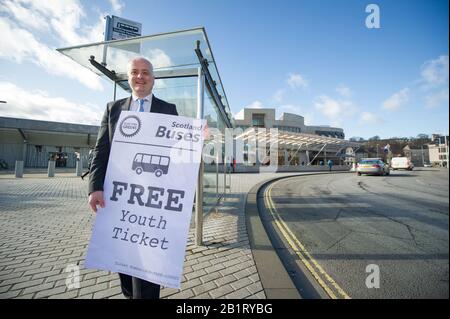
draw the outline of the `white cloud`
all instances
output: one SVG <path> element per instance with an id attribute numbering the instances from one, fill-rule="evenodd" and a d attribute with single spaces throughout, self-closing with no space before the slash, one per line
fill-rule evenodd
<path id="1" fill-rule="evenodd" d="M 442 55 L 435 59 L 427 61 L 421 67 L 421 82 L 423 84 L 421 88 L 425 95 L 424 99 L 426 108 L 431 109 L 443 105 L 448 105 L 449 101 L 449 91 L 448 87 L 449 83 L 449 55 Z"/>
<path id="2" fill-rule="evenodd" d="M 448 105 L 449 101 L 449 91 L 448 86 L 447 88 L 440 91 L 436 93 L 428 95 L 425 99 L 426 104 L 427 108 L 433 108 L 442 105 Z"/>
<path id="3" fill-rule="evenodd" d="M 78 45 L 93 42 L 101 41 L 103 38 L 104 22 L 103 15 L 99 15 L 97 22 L 93 25 L 87 25 L 83 20 L 86 16 L 84 9 L 78 0 L 49 0 L 45 1 L 31 0 L 20 0 L 16 1 L 6 0 L 0 0 L 0 12 L 6 13 L 16 23 L 21 26 L 30 28 L 37 33 L 41 33 L 47 37 L 50 29 L 52 35 L 58 40 L 61 46 Z"/>
<path id="4" fill-rule="evenodd" d="M 289 86 L 293 89 L 300 88 L 307 88 L 309 85 L 308 81 L 301 75 L 299 74 L 289 74 L 288 77 L 287 82 Z"/>
<path id="5" fill-rule="evenodd" d="M 2 99 L 7 101 L 7 104 L 0 104 L 0 115 L 8 117 L 23 118 L 41 120 L 83 124 L 98 125 L 101 119 L 103 109 L 96 105 L 90 103 L 82 104 L 69 101 L 62 97 L 50 97 L 47 92 L 40 90 L 31 91 L 20 87 L 10 82 L 0 82 L 0 92 L 2 92 Z"/>
<path id="6" fill-rule="evenodd" d="M 124 7 L 125 6 L 123 2 L 119 0 L 109 0 L 110 3 L 113 11 L 117 14 L 121 14 Z"/>
<path id="7" fill-rule="evenodd" d="M 340 126 L 346 118 L 352 117 L 358 112 L 358 108 L 349 100 L 339 100 L 333 99 L 325 95 L 317 97 L 314 103 L 315 108 L 331 121 L 331 125 Z"/>
<path id="8" fill-rule="evenodd" d="M 301 114 L 304 118 L 304 124 L 309 126 L 313 126 L 314 120 L 314 113 L 312 112 L 307 112 L 309 113 Z"/>
<path id="9" fill-rule="evenodd" d="M 382 119 L 378 116 L 370 112 L 362 112 L 359 117 L 358 125 L 378 124 L 382 123 Z"/>
<path id="10" fill-rule="evenodd" d="M 346 98 L 350 98 L 352 96 L 353 92 L 352 93 L 351 89 L 344 85 L 341 85 L 337 87 L 336 90 L 342 97 Z"/>
<path id="11" fill-rule="evenodd" d="M 403 105 L 409 100 L 409 88 L 403 88 L 403 89 L 397 92 L 383 102 L 382 107 L 384 109 L 390 111 L 394 111 L 398 109 Z"/>
<path id="12" fill-rule="evenodd" d="M 259 101 L 255 101 L 249 105 L 244 107 L 245 108 L 255 108 L 259 109 L 261 108 L 265 108 L 265 106 Z"/>
<path id="13" fill-rule="evenodd" d="M 273 100 L 278 103 L 279 103 L 283 100 L 285 92 L 286 91 L 282 89 L 278 89 L 280 90 L 277 90 L 273 96 Z"/>
<path id="14" fill-rule="evenodd" d="M 31 10 L 23 6 L 20 2 L 16 1 L 2 0 L 0 3 L 0 12 L 4 12 L 9 13 L 16 18 L 19 23 L 25 26 L 30 27 L 34 29 L 44 31 L 48 31 L 49 27 L 47 22 L 45 18 L 41 16 L 39 12 Z"/>
<path id="15" fill-rule="evenodd" d="M 79 65 L 73 61 L 54 50 L 43 44 L 39 40 L 35 38 L 33 34 L 26 30 L 19 28 L 6 18 L 0 17 L 0 30 L 2 30 L 2 41 L 0 41 L 0 58 L 5 58 L 20 64 L 24 61 L 33 63 L 43 69 L 48 73 L 60 76 L 65 76 L 76 80 L 88 87 L 95 90 L 102 90 L 103 88 L 99 77 L 87 69 Z"/>
<path id="16" fill-rule="evenodd" d="M 332 119 L 337 118 L 342 111 L 343 109 L 342 105 L 337 101 L 328 97 L 323 95 L 324 96 L 319 96 L 314 103 L 316 109 L 321 112 L 321 113 L 327 117 Z"/>
<path id="17" fill-rule="evenodd" d="M 163 68 L 173 66 L 174 64 L 170 57 L 162 50 L 160 49 L 152 49 L 146 52 L 146 56 L 151 62 L 155 70 L 156 69 Z"/>
<path id="18" fill-rule="evenodd" d="M 436 86 L 444 84 L 448 85 L 449 79 L 449 55 L 443 55 L 438 58 L 433 60 L 426 61 L 422 66 L 421 71 L 422 78 L 425 83 L 429 86 Z"/>
<path id="19" fill-rule="evenodd" d="M 236 120 L 244 120 L 244 109 L 241 109 L 240 111 L 233 116 Z"/>

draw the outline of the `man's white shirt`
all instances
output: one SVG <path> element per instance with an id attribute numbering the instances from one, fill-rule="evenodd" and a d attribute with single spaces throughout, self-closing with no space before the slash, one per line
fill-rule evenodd
<path id="1" fill-rule="evenodd" d="M 150 112 L 152 101 L 153 95 L 151 92 L 151 94 L 145 97 L 144 100 L 144 112 Z M 140 107 L 138 99 L 139 99 L 136 95 L 135 97 L 133 93 L 132 96 L 132 101 L 130 107 L 130 111 L 139 111 Z"/>

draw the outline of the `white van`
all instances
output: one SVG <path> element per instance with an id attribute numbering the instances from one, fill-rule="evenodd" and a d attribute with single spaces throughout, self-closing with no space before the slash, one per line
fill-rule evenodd
<path id="1" fill-rule="evenodd" d="M 394 170 L 399 169 L 413 170 L 414 166 L 412 162 L 406 157 L 393 157 L 390 164 L 392 169 Z"/>

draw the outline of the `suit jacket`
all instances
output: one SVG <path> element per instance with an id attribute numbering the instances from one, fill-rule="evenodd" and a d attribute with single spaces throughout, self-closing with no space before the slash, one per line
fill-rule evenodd
<path id="1" fill-rule="evenodd" d="M 130 97 L 108 103 L 104 114 L 102 120 L 96 144 L 93 153 L 93 158 L 89 178 L 89 194 L 95 191 L 102 191 L 107 168 L 112 140 L 119 117 L 122 110 L 129 111 L 132 99 L 130 95 Z M 151 112 L 173 115 L 178 115 L 175 105 L 166 102 L 157 98 L 153 95 L 151 106 Z"/>

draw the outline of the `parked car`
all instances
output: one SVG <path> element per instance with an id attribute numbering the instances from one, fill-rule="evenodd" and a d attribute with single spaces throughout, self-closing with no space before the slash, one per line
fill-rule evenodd
<path id="1" fill-rule="evenodd" d="M 363 159 L 362 159 L 357 163 L 356 170 L 358 176 L 361 176 L 361 174 L 388 175 L 390 174 L 390 167 L 379 158 L 365 158 Z"/>
<path id="2" fill-rule="evenodd" d="M 425 162 L 424 167 L 430 168 L 433 167 L 432 164 L 428 163 L 426 163 Z"/>
<path id="3" fill-rule="evenodd" d="M 413 163 L 406 157 L 393 157 L 390 164 L 392 169 L 395 170 L 400 169 L 404 169 L 412 171 L 414 167 Z"/>

